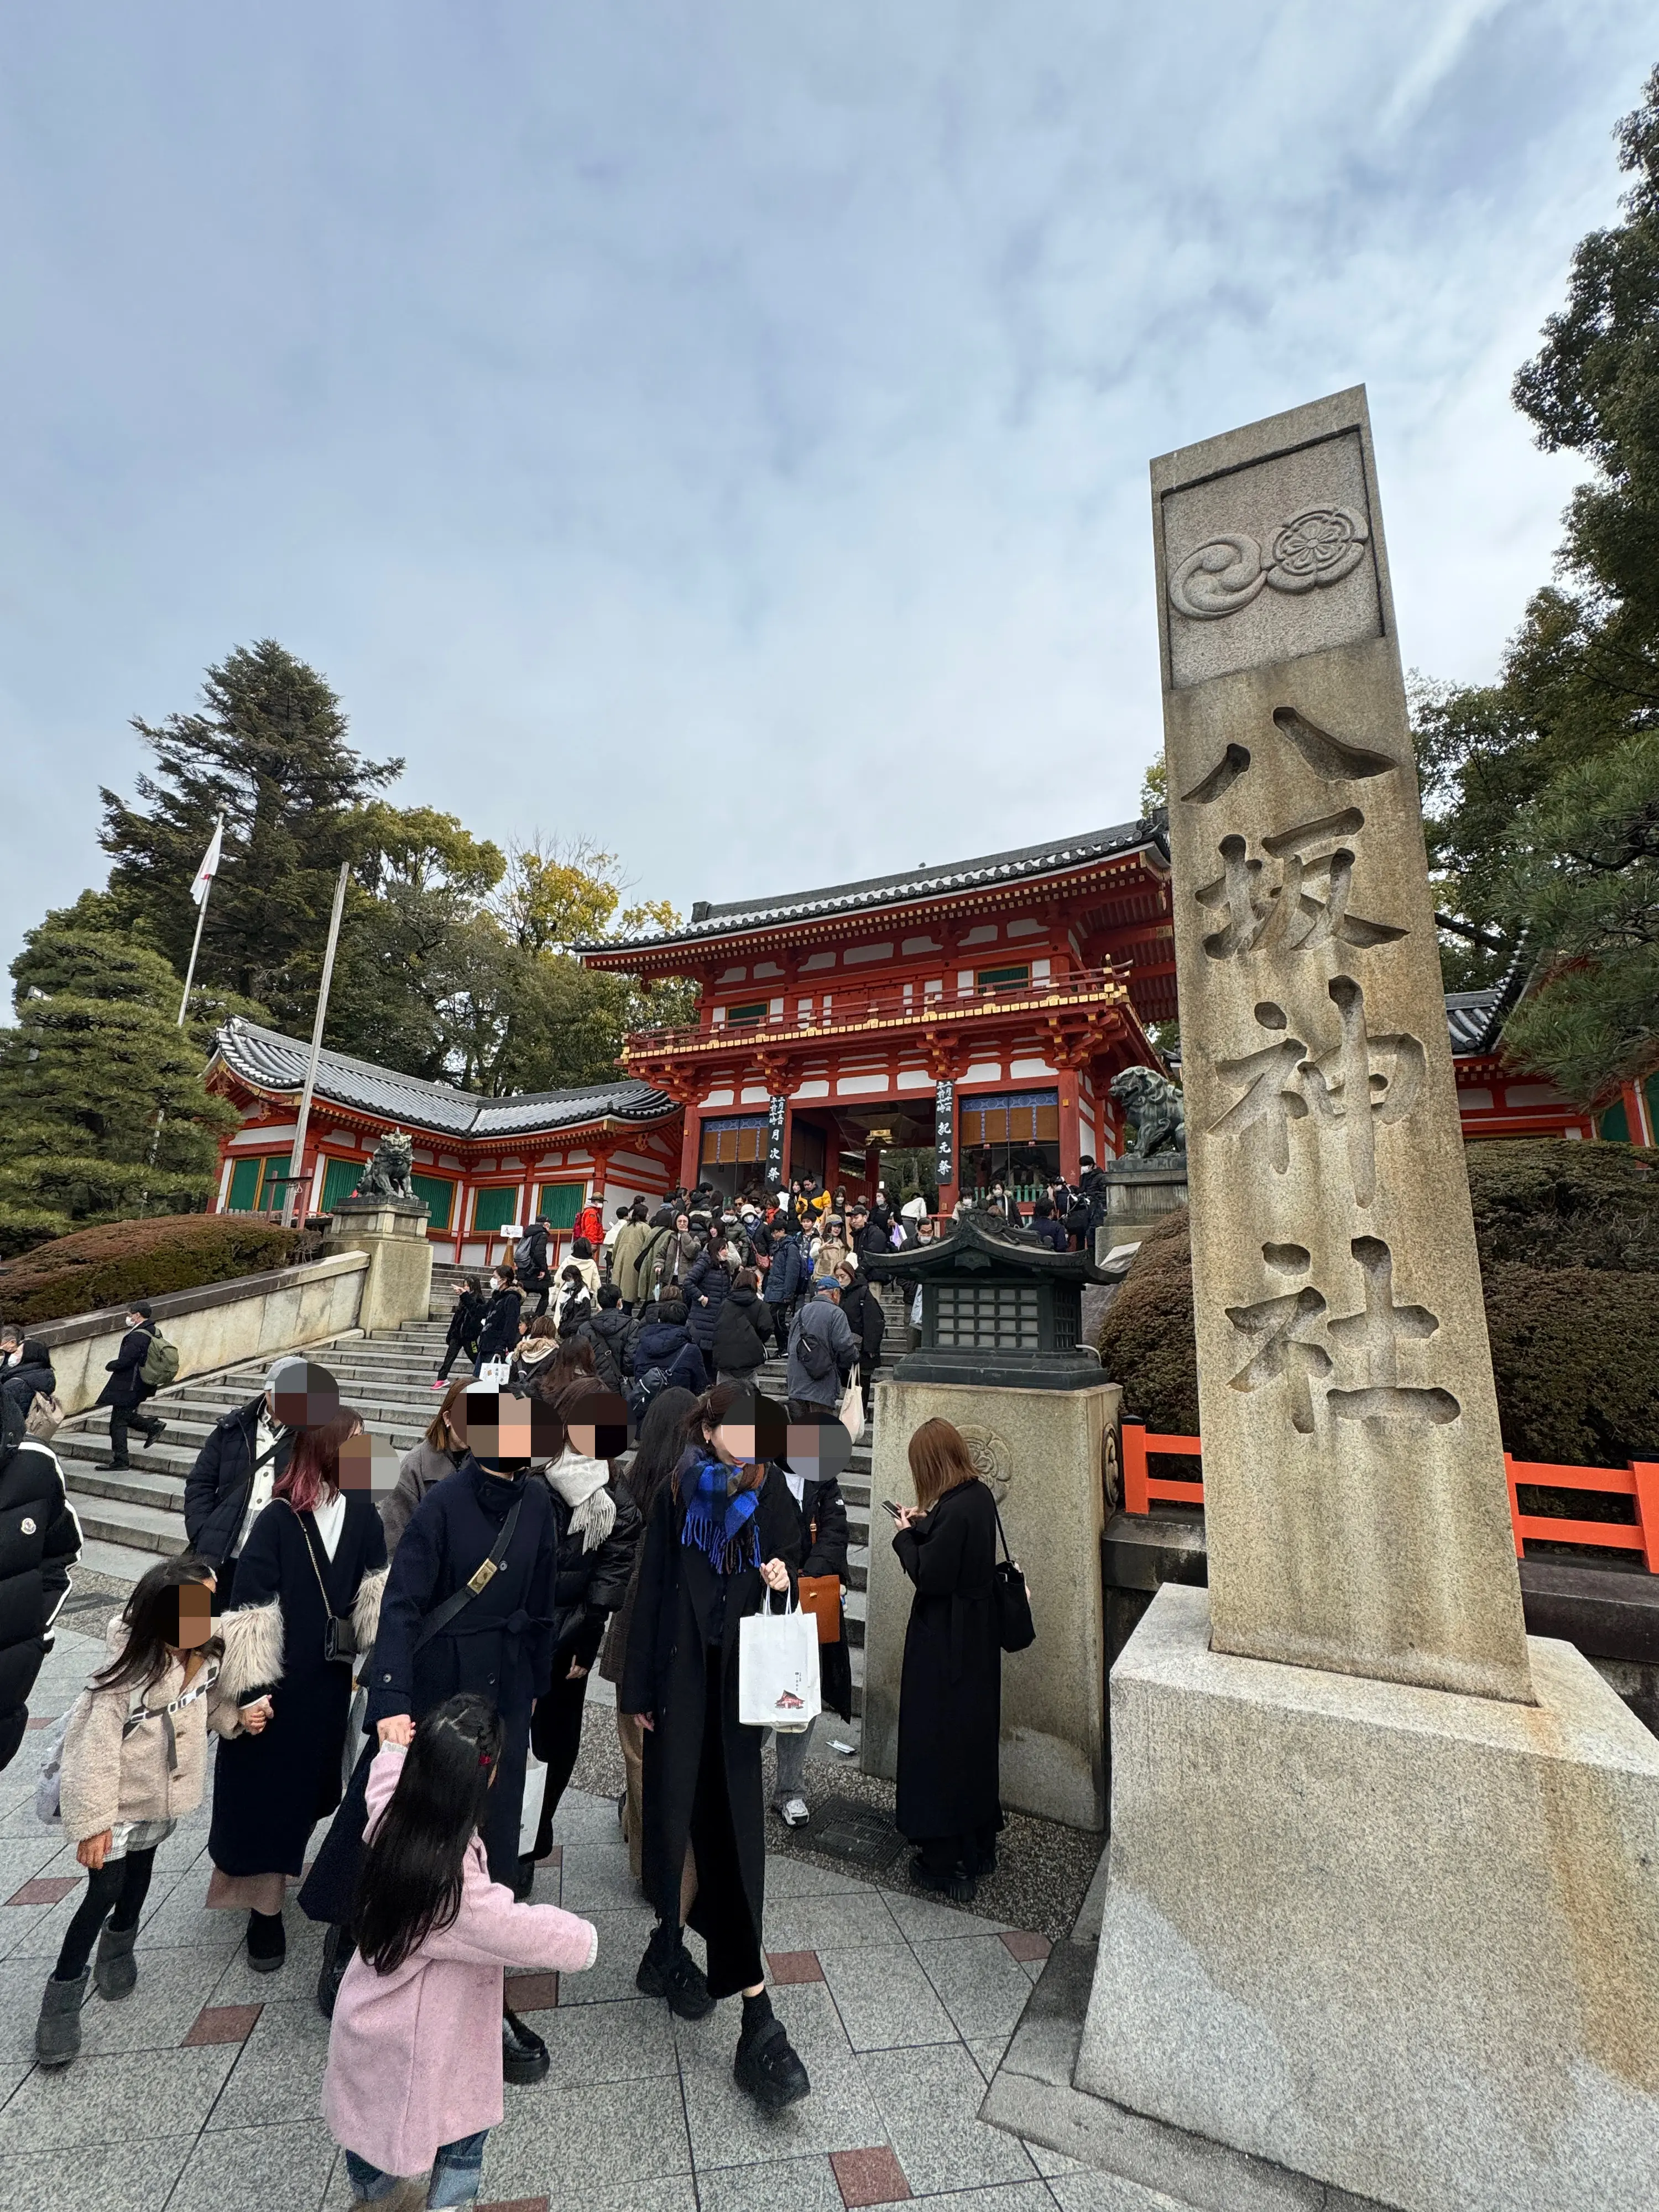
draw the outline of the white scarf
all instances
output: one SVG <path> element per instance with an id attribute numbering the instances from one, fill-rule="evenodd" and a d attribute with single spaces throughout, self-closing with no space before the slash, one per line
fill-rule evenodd
<path id="1" fill-rule="evenodd" d="M 571 1508 L 570 1528 L 582 1536 L 584 1552 L 592 1551 L 608 1538 L 615 1523 L 616 1501 L 608 1486 L 610 1470 L 607 1462 L 585 1457 L 568 1449 L 544 1471 L 549 1486 Z"/>

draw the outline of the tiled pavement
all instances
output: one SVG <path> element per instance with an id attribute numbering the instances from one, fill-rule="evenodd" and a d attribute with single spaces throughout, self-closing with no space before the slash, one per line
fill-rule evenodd
<path id="1" fill-rule="evenodd" d="M 483 2202 L 525 2212 L 824 2212 L 912 2201 L 956 2212 L 1148 2212 L 1158 2200 L 981 2124 L 975 2112 L 1048 1949 L 1043 1939 L 787 1856 L 769 1861 L 765 1936 L 775 2007 L 812 2075 L 812 2097 L 779 2117 L 761 2116 L 730 2080 L 736 2003 L 692 2026 L 637 1994 L 632 1979 L 652 1921 L 631 1881 L 611 1802 L 573 1792 L 558 1815 L 556 1861 L 538 1871 L 537 1895 L 592 1918 L 601 1935 L 597 1966 L 585 1976 L 528 1978 L 514 1993 L 553 2055 L 546 2082 L 507 2091 L 506 2123 L 489 2139 Z M 350 2202 L 342 2162 L 318 2115 L 328 2029 L 313 2002 L 320 1935 L 290 1907 L 289 1963 L 277 1976 L 254 1976 L 241 1948 L 241 1915 L 206 1912 L 205 1807 L 162 1847 L 140 1936 L 138 1990 L 118 2006 L 88 1998 L 83 2057 L 61 2074 L 36 2069 L 29 2056 L 41 1987 L 81 1884 L 71 1852 L 33 1816 L 38 1731 L 0 1779 L 0 2170 L 16 2212 L 325 2212 Z M 63 1632 L 32 1704 L 38 1715 L 62 1712 L 102 1651 L 89 1637 Z"/>

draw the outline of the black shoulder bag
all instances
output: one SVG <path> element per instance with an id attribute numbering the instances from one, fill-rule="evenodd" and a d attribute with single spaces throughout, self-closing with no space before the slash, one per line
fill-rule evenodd
<path id="1" fill-rule="evenodd" d="M 482 1594 L 500 1571 L 507 1554 L 520 1517 L 523 1503 L 522 1493 L 511 1504 L 496 1542 L 471 1578 L 436 1607 L 422 1624 L 413 1647 L 417 1651 L 452 1622 L 474 1598 Z"/>
<path id="2" fill-rule="evenodd" d="M 300 1528 L 324 1603 L 325 1619 L 322 1653 L 325 1662 L 350 1664 L 357 1656 L 356 1632 L 351 1617 L 335 1614 L 304 1517 L 289 1503 Z"/>
<path id="3" fill-rule="evenodd" d="M 1024 1650 L 1035 1643 L 1036 1631 L 1027 1585 L 1022 1570 L 1010 1555 L 1000 1515 L 994 1498 L 994 1510 L 1004 1557 L 994 1565 L 1000 1645 L 1004 1651 L 1012 1653 Z"/>

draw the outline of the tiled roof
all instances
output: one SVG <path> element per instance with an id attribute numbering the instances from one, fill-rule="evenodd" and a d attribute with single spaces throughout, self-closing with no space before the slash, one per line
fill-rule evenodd
<path id="1" fill-rule="evenodd" d="M 722 903 L 697 902 L 689 923 L 668 935 L 580 948 L 587 951 L 646 950 L 720 936 L 730 933 L 890 905 L 1053 873 L 1153 845 L 1164 855 L 1161 831 L 1145 819 L 1089 833 L 969 860 L 802 891 Z"/>
<path id="2" fill-rule="evenodd" d="M 1497 982 L 1478 990 L 1446 994 L 1445 1006 L 1454 1056 L 1490 1054 L 1498 1049 L 1508 1017 L 1525 994 L 1533 967 L 1524 933 L 1517 944 L 1505 972 Z"/>
<path id="3" fill-rule="evenodd" d="M 325 1102 L 389 1118 L 408 1127 L 477 1140 L 584 1126 L 606 1118 L 648 1124 L 678 1110 L 666 1095 L 636 1079 L 499 1098 L 483 1098 L 325 1048 L 319 1056 L 316 1095 Z M 298 1095 L 302 1090 L 309 1045 L 235 1016 L 217 1032 L 216 1056 L 233 1073 L 264 1090 Z"/>

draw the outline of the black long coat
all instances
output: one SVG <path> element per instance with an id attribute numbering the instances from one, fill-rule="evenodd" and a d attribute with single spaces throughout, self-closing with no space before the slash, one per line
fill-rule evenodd
<path id="1" fill-rule="evenodd" d="M 612 1462 L 608 1486 L 617 1513 L 610 1535 L 589 1550 L 582 1535 L 570 1529 L 571 1511 L 562 1498 L 548 1486 L 554 1522 L 554 1559 L 551 1605 L 552 1680 L 562 1680 L 572 1662 L 591 1669 L 603 1640 L 607 1620 L 627 1596 L 643 1524 L 629 1485 Z M 544 1694 L 551 1682 L 538 1684 L 538 1695 Z"/>
<path id="2" fill-rule="evenodd" d="M 687 1308 L 687 1325 L 691 1341 L 706 1358 L 712 1352 L 722 1307 L 733 1283 L 733 1276 L 723 1261 L 710 1255 L 706 1248 L 684 1276 L 684 1293 Z"/>
<path id="3" fill-rule="evenodd" d="M 663 1485 L 647 1523 L 618 1705 L 623 1712 L 651 1714 L 655 1726 L 643 1738 L 643 1884 L 659 1916 L 677 1924 L 682 1880 L 703 1753 L 710 1651 L 718 1648 L 726 1796 L 736 1849 L 732 1863 L 698 1861 L 698 1893 L 689 1919 L 708 1939 L 720 1924 L 750 1923 L 756 1948 L 760 1944 L 764 1898 L 765 1841 L 762 1762 L 763 1729 L 743 1726 L 738 1719 L 738 1625 L 744 1616 L 760 1611 L 768 1594 L 756 1567 L 721 1579 L 702 1551 L 681 1542 L 684 1511 L 677 1481 Z M 756 1516 L 761 1560 L 781 1557 L 795 1577 L 799 1560 L 799 1518 L 781 1471 L 769 1468 Z"/>
<path id="4" fill-rule="evenodd" d="M 418 1717 L 452 1694 L 471 1691 L 495 1701 L 504 1723 L 504 1742 L 484 1839 L 493 1878 L 511 1883 L 517 1870 L 519 1826 L 532 1703 L 550 1674 L 555 1527 L 550 1495 L 539 1478 L 520 1474 L 509 1480 L 488 1473 L 469 1455 L 454 1474 L 441 1482 L 422 1500 L 398 1545 L 381 1609 L 379 1633 L 369 1674 L 368 1726 L 398 1712 Z M 510 1552 L 497 1574 L 443 1630 L 416 1650 L 421 1622 L 471 1577 L 491 1551 L 515 1495 L 525 1499 Z"/>
<path id="5" fill-rule="evenodd" d="M 154 1322 L 146 1322 L 125 1334 L 115 1359 L 108 1364 L 109 1378 L 95 1402 L 97 1406 L 132 1410 L 155 1393 L 143 1382 L 141 1371 L 155 1330 Z"/>
<path id="6" fill-rule="evenodd" d="M 501 1715 L 505 1735 L 483 1840 L 492 1879 L 512 1885 L 517 1873 L 519 1831 L 532 1703 L 549 1671 L 554 1525 L 546 1485 L 522 1473 L 510 1479 L 489 1474 L 471 1456 L 423 1495 L 398 1542 L 382 1601 L 375 1648 L 362 1673 L 368 1694 L 365 1729 L 370 1739 L 297 1901 L 309 1918 L 347 1924 L 362 1855 L 367 1779 L 378 1721 L 400 1713 L 419 1717 L 451 1694 L 471 1691 L 493 1700 Z M 514 1499 L 525 1499 L 510 1549 L 494 1578 L 437 1634 L 416 1650 L 422 1621 L 472 1576 L 492 1551 Z"/>
<path id="7" fill-rule="evenodd" d="M 745 1287 L 732 1287 L 724 1297 L 712 1339 L 713 1363 L 717 1371 L 741 1376 L 752 1375 L 765 1362 L 770 1339 L 762 1337 L 758 1329 L 766 1310 L 757 1292 Z"/>
<path id="8" fill-rule="evenodd" d="M 1001 1656 L 994 1579 L 996 1555 L 995 1508 L 990 1492 L 976 1479 L 944 1493 L 927 1516 L 894 1535 L 893 1550 L 915 1589 L 905 1641 L 898 1726 L 896 1822 L 911 1841 L 955 1837 L 1001 1824 L 999 1793 Z"/>
<path id="9" fill-rule="evenodd" d="M 271 1686 L 272 1714 L 264 1731 L 223 1741 L 217 1753 L 209 1849 L 213 1863 L 227 1875 L 300 1874 L 313 1822 L 332 1812 L 340 1802 L 342 1760 L 352 1686 L 352 1666 L 322 1656 L 326 1616 L 323 1595 L 307 1550 L 307 1531 L 332 1613 L 349 1619 L 362 1577 L 386 1565 L 386 1542 L 379 1512 L 367 1493 L 346 1492 L 344 1521 L 332 1560 L 328 1558 L 310 1516 L 299 1516 L 284 1499 L 274 1499 L 258 1514 L 240 1559 L 234 1588 L 237 1608 L 278 1600 L 283 1623 L 283 1673 Z M 260 1692 L 255 1687 L 240 1700 L 251 1704 Z"/>
<path id="10" fill-rule="evenodd" d="M 521 1300 L 517 1289 L 495 1290 L 490 1297 L 481 1323 L 477 1343 L 477 1364 L 495 1358 L 509 1358 L 518 1347 Z"/>
<path id="11" fill-rule="evenodd" d="M 46 1444 L 26 1437 L 22 1408 L 10 1397 L 0 1404 L 0 1769 L 13 1759 L 27 1729 L 27 1702 L 51 1642 L 50 1626 L 70 1589 L 70 1571 L 79 1553 L 82 1537 L 74 1510 L 67 1503 L 64 1480 L 56 1455 Z"/>

